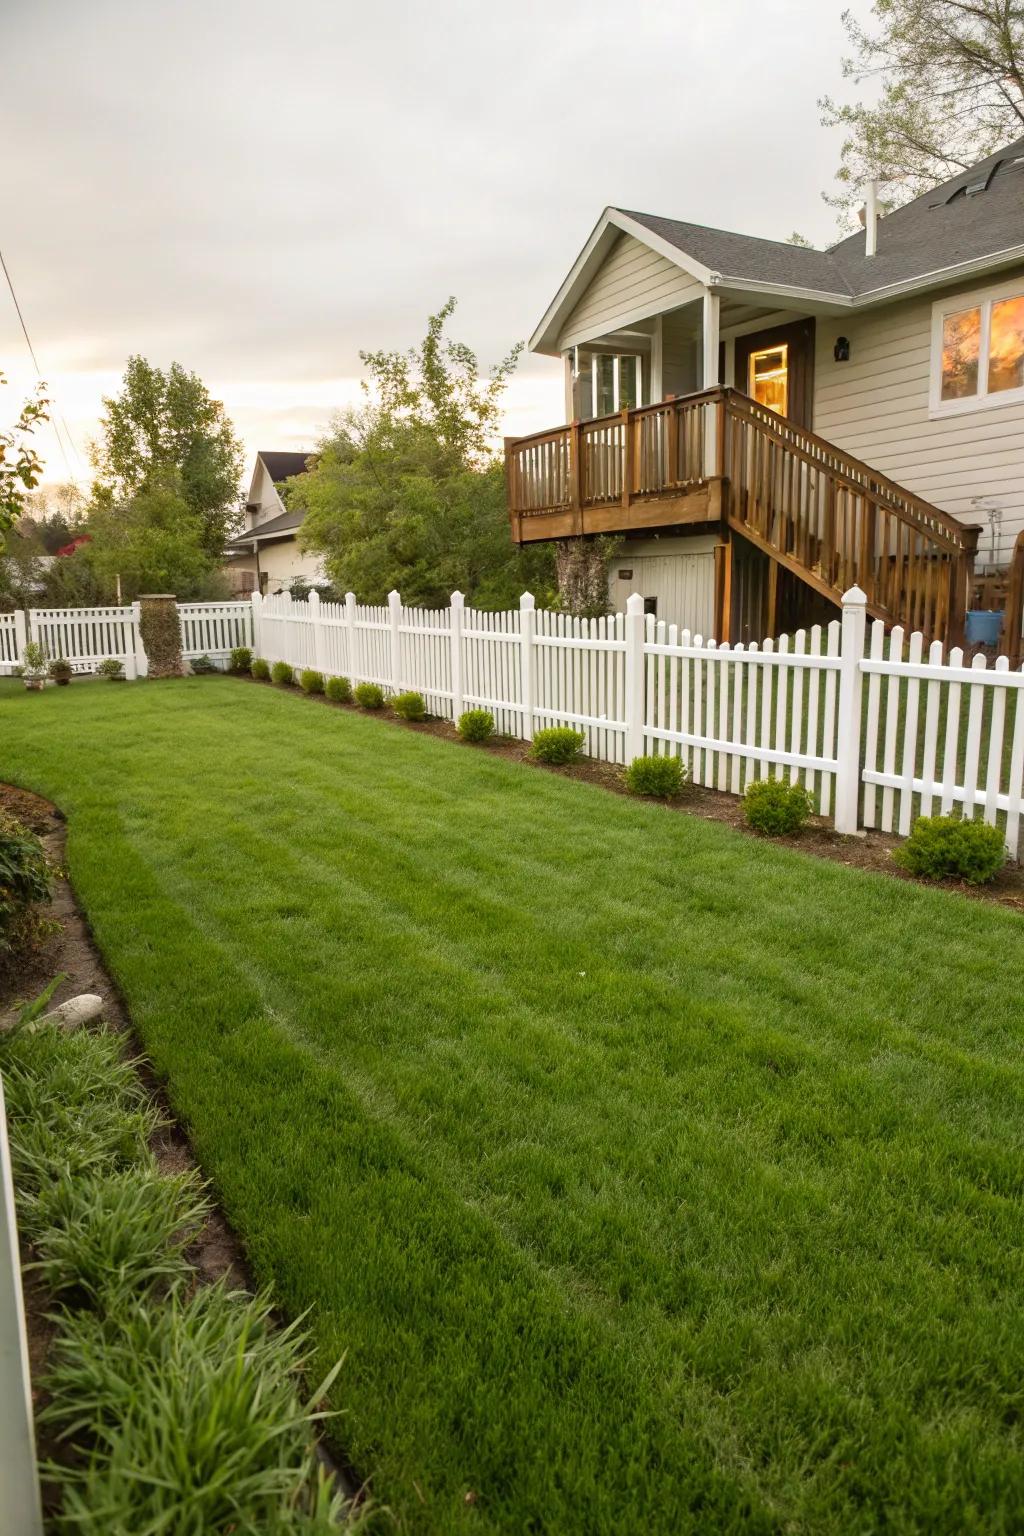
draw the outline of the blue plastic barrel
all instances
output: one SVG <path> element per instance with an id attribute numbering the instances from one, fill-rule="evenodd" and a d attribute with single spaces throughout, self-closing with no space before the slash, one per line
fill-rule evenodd
<path id="1" fill-rule="evenodd" d="M 966 619 L 966 642 L 970 645 L 981 645 L 993 647 L 998 646 L 1003 620 L 1002 611 L 969 610 Z"/>

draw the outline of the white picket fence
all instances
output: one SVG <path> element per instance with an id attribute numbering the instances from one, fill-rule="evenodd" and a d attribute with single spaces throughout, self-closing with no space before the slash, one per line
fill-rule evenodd
<path id="1" fill-rule="evenodd" d="M 965 668 L 960 649 L 945 656 L 938 642 L 923 660 L 921 637 L 867 623 L 864 595 L 854 588 L 844 600 L 841 620 L 756 645 L 723 645 L 644 615 L 639 596 L 630 598 L 626 613 L 588 620 L 537 609 L 527 593 L 516 612 L 473 611 L 456 592 L 446 610 L 407 609 L 396 592 L 385 606 L 321 602 L 315 592 L 303 603 L 284 595 L 253 600 L 253 647 L 265 659 L 378 684 L 390 692 L 418 689 L 432 712 L 453 719 L 472 706 L 492 709 L 498 730 L 525 740 L 545 726 L 564 724 L 583 730 L 587 754 L 617 764 L 645 753 L 678 753 L 694 783 L 740 794 L 753 779 L 777 774 L 806 785 L 820 813 L 846 834 L 870 827 L 906 835 L 915 816 L 958 808 L 1002 827 L 1011 856 L 1018 855 L 1024 769 L 1024 671 L 1011 671 L 1004 657 L 991 668 L 980 654 Z"/>
<path id="2" fill-rule="evenodd" d="M 48 659 L 66 658 L 77 673 L 92 672 L 107 657 L 122 660 L 128 678 L 147 675 L 148 664 L 139 628 L 140 606 L 138 602 L 130 605 L 67 609 L 39 609 L 0 615 L 0 675 L 12 673 L 21 662 L 26 642 L 39 643 Z M 249 601 L 183 603 L 178 605 L 183 657 L 189 661 L 205 655 L 225 665 L 233 648 L 252 644 L 253 608 Z"/>

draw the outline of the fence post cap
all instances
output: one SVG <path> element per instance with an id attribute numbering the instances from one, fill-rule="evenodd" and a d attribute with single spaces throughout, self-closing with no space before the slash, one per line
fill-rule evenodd
<path id="1" fill-rule="evenodd" d="M 388 603 L 400 603 L 401 599 L 400 592 L 396 589 L 392 589 L 388 594 Z"/>
<path id="2" fill-rule="evenodd" d="M 315 602 L 318 606 L 321 601 L 319 591 L 314 587 L 312 587 L 309 592 L 307 598 L 307 602 Z"/>
<path id="3" fill-rule="evenodd" d="M 349 590 L 345 595 L 346 604 L 347 603 L 355 604 L 356 600 L 356 594 Z"/>
<path id="4" fill-rule="evenodd" d="M 525 591 L 520 595 L 519 605 L 521 610 L 531 610 L 535 608 L 535 599 L 532 593 Z"/>
<path id="5" fill-rule="evenodd" d="M 864 606 L 867 602 L 867 594 L 856 584 L 843 594 L 841 601 L 844 607 L 851 606 Z"/>
<path id="6" fill-rule="evenodd" d="M 644 611 L 644 599 L 641 594 L 634 592 L 628 597 L 626 607 L 627 614 L 634 615 L 642 615 Z"/>
<path id="7" fill-rule="evenodd" d="M 464 594 L 461 591 L 457 590 L 450 594 L 450 607 L 463 607 L 465 602 Z"/>

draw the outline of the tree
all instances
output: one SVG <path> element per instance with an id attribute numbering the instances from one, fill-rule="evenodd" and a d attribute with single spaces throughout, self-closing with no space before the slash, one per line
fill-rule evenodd
<path id="1" fill-rule="evenodd" d="M 189 513 L 200 522 L 203 548 L 212 559 L 220 558 L 226 541 L 241 523 L 238 489 L 242 468 L 242 449 L 221 403 L 212 399 L 199 377 L 174 362 L 165 372 L 138 355 L 128 360 L 120 395 L 103 399 L 102 439 L 92 447 L 97 479 L 93 492 L 98 502 L 109 507 L 125 505 L 141 493 L 170 488 Z"/>
<path id="2" fill-rule="evenodd" d="M 502 466 L 492 447 L 500 423 L 500 397 L 521 349 L 516 346 L 487 379 L 481 378 L 475 353 L 443 334 L 455 302 L 451 299 L 429 321 L 423 344 L 407 352 L 368 352 L 360 355 L 369 372 L 365 405 L 340 417 L 321 445 L 313 468 L 291 482 L 285 493 L 289 505 L 305 509 L 302 546 L 322 554 L 333 585 L 358 592 L 365 602 L 381 602 L 396 587 L 410 604 L 444 605 L 453 589 L 462 590 L 477 606 L 502 607 L 515 602 L 526 586 L 548 595 L 553 581 L 553 556 L 548 548 L 521 551 L 510 540 Z"/>
<path id="3" fill-rule="evenodd" d="M 19 415 L 10 431 L 0 431 L 0 551 L 4 549 L 5 537 L 25 510 L 28 493 L 37 485 L 42 469 L 42 462 L 30 439 L 37 425 L 48 418 L 48 401 L 41 381 L 34 395 L 23 404 Z M 0 385 L 7 383 L 4 374 L 0 371 Z"/>
<path id="4" fill-rule="evenodd" d="M 843 60 L 843 76 L 859 83 L 872 77 L 881 81 L 881 94 L 875 104 L 838 105 L 830 96 L 819 101 L 823 124 L 845 131 L 837 191 L 825 200 L 848 216 L 859 199 L 859 188 L 871 177 L 885 181 L 893 204 L 902 203 L 966 168 L 1024 132 L 1024 5 L 1021 0 L 874 0 L 875 30 L 862 26 L 848 10 L 842 18 L 853 53 Z"/>
<path id="5" fill-rule="evenodd" d="M 68 578 L 79 578 L 82 571 L 89 571 L 108 601 L 115 595 L 119 580 L 122 601 L 131 601 L 143 592 L 170 592 L 185 600 L 222 596 L 224 583 L 204 542 L 205 527 L 201 517 L 189 508 L 175 488 L 153 484 L 126 502 L 94 507 L 88 523 L 90 542 L 54 565 L 69 565 Z"/>

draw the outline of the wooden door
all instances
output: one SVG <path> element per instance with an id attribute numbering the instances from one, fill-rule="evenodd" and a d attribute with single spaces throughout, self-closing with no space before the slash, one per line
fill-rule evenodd
<path id="1" fill-rule="evenodd" d="M 735 386 L 809 430 L 813 430 L 813 400 L 815 321 L 812 316 L 799 321 L 737 338 L 735 344 Z"/>

